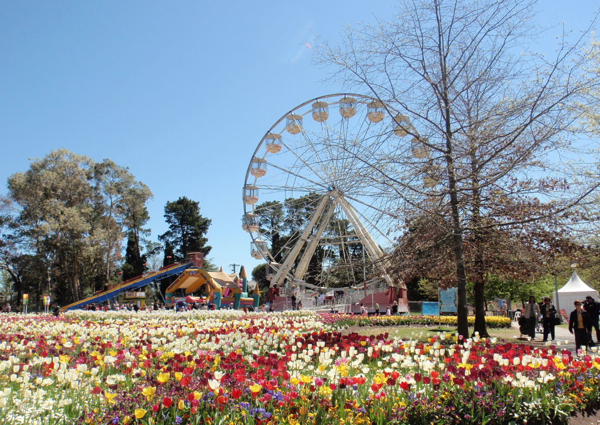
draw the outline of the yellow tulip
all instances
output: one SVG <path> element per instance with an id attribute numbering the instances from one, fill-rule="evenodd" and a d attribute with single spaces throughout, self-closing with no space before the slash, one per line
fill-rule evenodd
<path id="1" fill-rule="evenodd" d="M 147 399 L 149 401 L 152 399 L 156 392 L 156 388 L 154 387 L 147 387 L 142 390 L 142 393 Z"/>
<path id="2" fill-rule="evenodd" d="M 158 381 L 162 384 L 167 383 L 170 377 L 170 373 L 161 373 L 157 378 Z"/>

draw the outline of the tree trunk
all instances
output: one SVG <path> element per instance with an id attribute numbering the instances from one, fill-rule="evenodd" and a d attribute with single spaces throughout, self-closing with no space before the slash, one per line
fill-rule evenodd
<path id="1" fill-rule="evenodd" d="M 79 294 L 78 275 L 74 273 L 71 284 L 71 289 L 73 296 L 73 300 L 74 302 L 79 301 Z"/>
<path id="2" fill-rule="evenodd" d="M 459 335 L 464 338 L 468 338 L 469 331 L 468 326 L 468 316 L 466 282 L 467 282 L 464 255 L 462 227 L 460 221 L 459 202 L 456 189 L 456 180 L 451 156 L 447 153 L 446 157 L 449 180 L 449 187 L 451 210 L 452 219 L 453 241 L 456 266 L 457 288 L 457 331 Z M 451 150 L 451 142 L 448 140 L 449 150 Z"/>
<path id="3" fill-rule="evenodd" d="M 453 241 L 456 265 L 457 287 L 457 333 L 464 338 L 467 338 L 469 333 L 468 324 L 468 315 L 466 289 L 466 272 L 464 260 L 463 239 L 460 227 L 458 208 L 452 199 L 453 233 Z"/>
<path id="4" fill-rule="evenodd" d="M 479 276 L 479 273 L 475 273 L 477 274 L 476 280 L 474 283 L 475 313 L 475 317 L 474 332 L 478 332 L 480 337 L 488 337 L 487 329 L 485 319 L 485 315 L 486 313 L 485 308 L 484 287 L 484 283 L 483 276 Z"/>
<path id="5" fill-rule="evenodd" d="M 488 337 L 485 320 L 486 310 L 484 293 L 486 276 L 485 263 L 482 252 L 482 245 L 487 235 L 485 235 L 481 229 L 483 224 L 481 218 L 481 194 L 477 171 L 478 162 L 476 152 L 474 151 L 470 154 L 471 160 L 472 182 L 472 195 L 473 199 L 472 204 L 472 219 L 474 255 L 475 257 L 473 270 L 474 286 L 475 318 L 474 332 L 478 332 L 481 337 Z M 473 143 L 474 147 L 477 144 Z"/>

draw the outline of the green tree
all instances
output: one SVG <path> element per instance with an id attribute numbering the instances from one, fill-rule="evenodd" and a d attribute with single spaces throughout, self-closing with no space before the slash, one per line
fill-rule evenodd
<path id="1" fill-rule="evenodd" d="M 128 235 L 125 257 L 125 262 L 122 268 L 124 281 L 143 274 L 146 267 L 146 255 L 141 255 L 140 242 L 134 231 L 130 231 Z"/>
<path id="2" fill-rule="evenodd" d="M 169 202 L 165 205 L 165 217 L 166 221 L 169 226 L 169 230 L 163 234 L 159 236 L 159 240 L 165 243 L 166 248 L 170 245 L 174 250 L 174 260 L 184 260 L 188 253 L 195 252 L 202 252 L 206 257 L 213 248 L 205 244 L 209 241 L 205 236 L 212 221 L 200 215 L 199 202 L 194 201 L 184 197 L 180 197 L 177 201 Z"/>
<path id="3" fill-rule="evenodd" d="M 89 158 L 63 149 L 52 152 L 42 159 L 33 160 L 28 171 L 13 174 L 8 181 L 9 197 L 19 209 L 12 221 L 11 236 L 20 253 L 13 265 L 25 267 L 30 258 L 35 259 L 36 267 L 47 272 L 38 272 L 28 284 L 40 291 L 45 288 L 49 279 L 58 302 L 63 303 L 77 300 L 102 288 L 116 270 L 120 258 L 121 242 L 124 229 L 131 229 L 131 205 L 144 205 L 151 194 L 144 185 L 136 181 L 126 168 L 120 167 L 108 160 L 98 164 Z"/>
<path id="4" fill-rule="evenodd" d="M 261 264 L 253 268 L 251 275 L 252 280 L 254 280 L 258 283 L 260 293 L 263 294 L 267 292 L 270 286 L 270 282 L 267 278 L 267 272 L 269 268 L 269 265 L 265 263 Z"/>
<path id="5" fill-rule="evenodd" d="M 285 222 L 283 205 L 277 201 L 269 201 L 256 205 L 255 212 L 258 216 L 259 231 L 262 237 L 265 241 L 270 243 L 270 251 L 276 262 L 282 262 L 282 249 L 285 243 L 288 238 L 287 233 L 284 233 L 284 224 Z"/>
<path id="6" fill-rule="evenodd" d="M 108 281 L 117 267 L 114 260 L 118 259 L 124 233 L 128 232 L 128 247 L 130 256 L 126 261 L 124 275 L 131 277 L 139 275 L 143 270 L 140 251 L 140 238 L 149 232 L 142 227 L 150 219 L 146 207 L 147 201 L 152 197 L 152 193 L 145 184 L 135 181 L 134 177 L 126 167 L 119 166 L 108 158 L 99 163 L 94 164 L 93 173 L 94 190 L 96 198 L 96 209 L 100 214 L 102 223 L 105 233 L 106 265 L 106 280 Z M 130 259 L 135 263 L 126 263 Z M 138 250 L 134 254 L 133 250 Z"/>

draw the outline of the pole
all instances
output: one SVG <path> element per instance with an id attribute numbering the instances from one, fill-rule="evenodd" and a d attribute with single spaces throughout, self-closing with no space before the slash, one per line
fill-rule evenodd
<path id="1" fill-rule="evenodd" d="M 559 314 L 560 314 L 560 310 L 559 297 L 558 290 L 557 275 L 555 271 L 554 276 L 555 289 L 556 307 Z"/>
<path id="2" fill-rule="evenodd" d="M 438 316 L 439 326 L 441 329 L 441 298 L 440 285 L 438 280 Z"/>

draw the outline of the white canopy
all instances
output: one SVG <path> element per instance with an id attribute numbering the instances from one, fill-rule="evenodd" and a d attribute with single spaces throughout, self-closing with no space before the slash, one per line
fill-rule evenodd
<path id="1" fill-rule="evenodd" d="M 572 276 L 566 284 L 556 292 L 554 294 L 554 303 L 557 308 L 564 310 L 568 313 L 574 309 L 574 301 L 579 300 L 584 301 L 586 296 L 591 296 L 598 301 L 599 292 L 589 286 L 584 282 L 581 279 L 576 272 L 573 272 Z M 558 294 L 558 300 L 556 299 Z"/>

